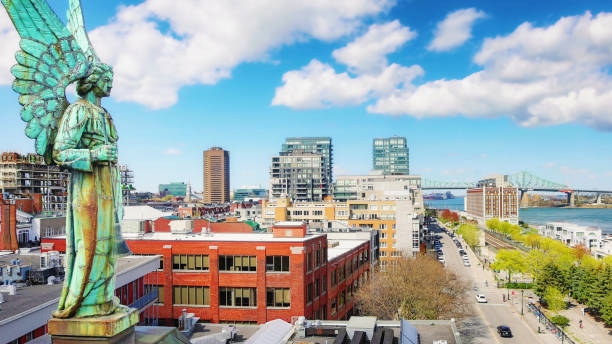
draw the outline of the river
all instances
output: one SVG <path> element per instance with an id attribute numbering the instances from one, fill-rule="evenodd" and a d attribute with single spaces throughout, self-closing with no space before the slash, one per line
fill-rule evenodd
<path id="1" fill-rule="evenodd" d="M 601 228 L 603 232 L 612 234 L 612 208 L 602 209 L 604 208 L 524 208 L 519 210 L 519 219 L 527 223 L 534 225 L 543 225 L 547 223 L 556 221 L 573 223 L 586 226 L 593 226 Z M 425 200 L 425 205 L 432 208 L 458 210 L 464 210 L 464 197 L 457 197 L 457 198 L 446 200 Z"/>

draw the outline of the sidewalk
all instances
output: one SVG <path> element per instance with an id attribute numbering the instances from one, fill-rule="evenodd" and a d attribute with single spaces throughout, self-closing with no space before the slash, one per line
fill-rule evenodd
<path id="1" fill-rule="evenodd" d="M 582 317 L 582 308 L 583 306 L 572 300 L 572 304 L 577 306 L 565 310 L 558 313 L 570 319 L 570 326 L 565 330 L 571 337 L 578 338 L 582 344 L 597 344 L 612 343 L 612 336 L 610 333 L 612 329 L 606 329 L 601 322 L 597 322 L 592 316 L 587 313 Z M 579 321 L 583 320 L 583 328 L 579 328 Z"/>
<path id="2" fill-rule="evenodd" d="M 612 329 L 606 329 L 602 323 L 597 321 L 587 313 L 582 317 L 582 306 L 573 300 L 574 307 L 558 313 L 570 319 L 570 326 L 564 331 L 578 343 L 583 344 L 601 344 L 612 343 Z M 514 290 L 515 295 L 511 297 L 510 303 L 515 311 L 536 334 L 538 330 L 538 319 L 536 315 L 528 311 L 527 307 L 528 297 L 532 296 L 537 300 L 537 296 L 530 290 L 526 290 L 524 296 L 524 315 L 520 316 L 521 308 L 521 290 Z M 475 265 L 476 269 L 474 269 L 478 280 L 483 281 L 488 280 L 489 288 L 504 292 L 506 289 L 490 288 L 496 285 L 493 272 L 487 269 L 483 270 L 481 265 Z M 538 336 L 545 343 L 557 344 L 562 342 L 550 333 L 538 334 Z M 467 250 L 472 258 L 476 259 L 476 255 L 471 249 Z M 579 320 L 583 319 L 583 328 L 579 328 Z M 540 329 L 544 330 L 543 325 Z"/>

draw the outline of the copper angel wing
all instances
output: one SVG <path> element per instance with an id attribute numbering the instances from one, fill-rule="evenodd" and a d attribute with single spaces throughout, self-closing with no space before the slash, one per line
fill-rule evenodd
<path id="1" fill-rule="evenodd" d="M 67 12 L 68 22 L 67 27 L 81 48 L 88 58 L 90 62 L 95 61 L 100 61 L 93 47 L 85 29 L 84 21 L 82 11 L 81 0 L 69 0 L 69 8 Z"/>
<path id="2" fill-rule="evenodd" d="M 52 163 L 51 153 L 56 134 L 59 121 L 65 110 L 69 104 L 65 96 L 66 86 L 82 78 L 86 77 L 89 69 L 89 63 L 81 48 L 69 31 L 49 6 L 45 0 L 1 0 L 21 38 L 20 45 L 21 50 L 16 53 L 17 66 L 12 67 L 11 72 L 15 77 L 13 85 L 13 90 L 20 94 L 19 101 L 22 106 L 21 119 L 27 123 L 25 131 L 27 137 L 35 139 L 35 149 L 37 154 L 43 155 L 48 163 Z"/>

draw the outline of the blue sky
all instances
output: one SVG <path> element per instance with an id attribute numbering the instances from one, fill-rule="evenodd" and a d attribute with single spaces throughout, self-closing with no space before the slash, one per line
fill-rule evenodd
<path id="1" fill-rule="evenodd" d="M 612 60 L 612 3 L 605 1 L 508 2 L 490 1 L 423 1 L 356 0 L 345 3 L 321 1 L 290 5 L 285 1 L 264 1 L 260 6 L 246 3 L 148 0 L 144 1 L 85 1 L 84 16 L 94 45 L 102 59 L 115 67 L 115 82 L 112 96 L 103 102 L 118 126 L 120 161 L 135 170 L 137 190 L 156 191 L 159 183 L 190 180 L 195 190 L 202 189 L 202 151 L 214 145 L 230 150 L 232 189 L 246 184 L 267 186 L 271 156 L 278 153 L 285 136 L 332 136 L 336 174 L 363 174 L 371 168 L 371 138 L 399 135 L 409 138 L 411 172 L 439 180 L 474 180 L 490 173 L 512 173 L 525 169 L 548 179 L 581 187 L 612 188 L 612 79 L 608 70 Z M 33 142 L 25 137 L 16 95 L 8 86 L 12 80 L 7 73 L 16 47 L 16 35 L 3 12 L 0 20 L 0 146 L 2 150 L 33 151 Z M 67 1 L 51 0 L 52 6 L 63 20 Z"/>

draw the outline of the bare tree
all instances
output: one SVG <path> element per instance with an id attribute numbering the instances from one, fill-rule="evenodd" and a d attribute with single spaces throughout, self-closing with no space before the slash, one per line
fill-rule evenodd
<path id="1" fill-rule="evenodd" d="M 378 270 L 373 273 L 371 279 L 356 294 L 356 300 L 360 314 L 375 316 L 380 319 L 447 319 L 454 318 L 459 319 L 471 313 L 471 307 L 467 297 L 467 284 L 453 273 L 443 268 L 441 264 L 428 256 L 420 255 L 415 258 L 401 258 L 391 265 L 387 264 L 386 271 Z"/>

